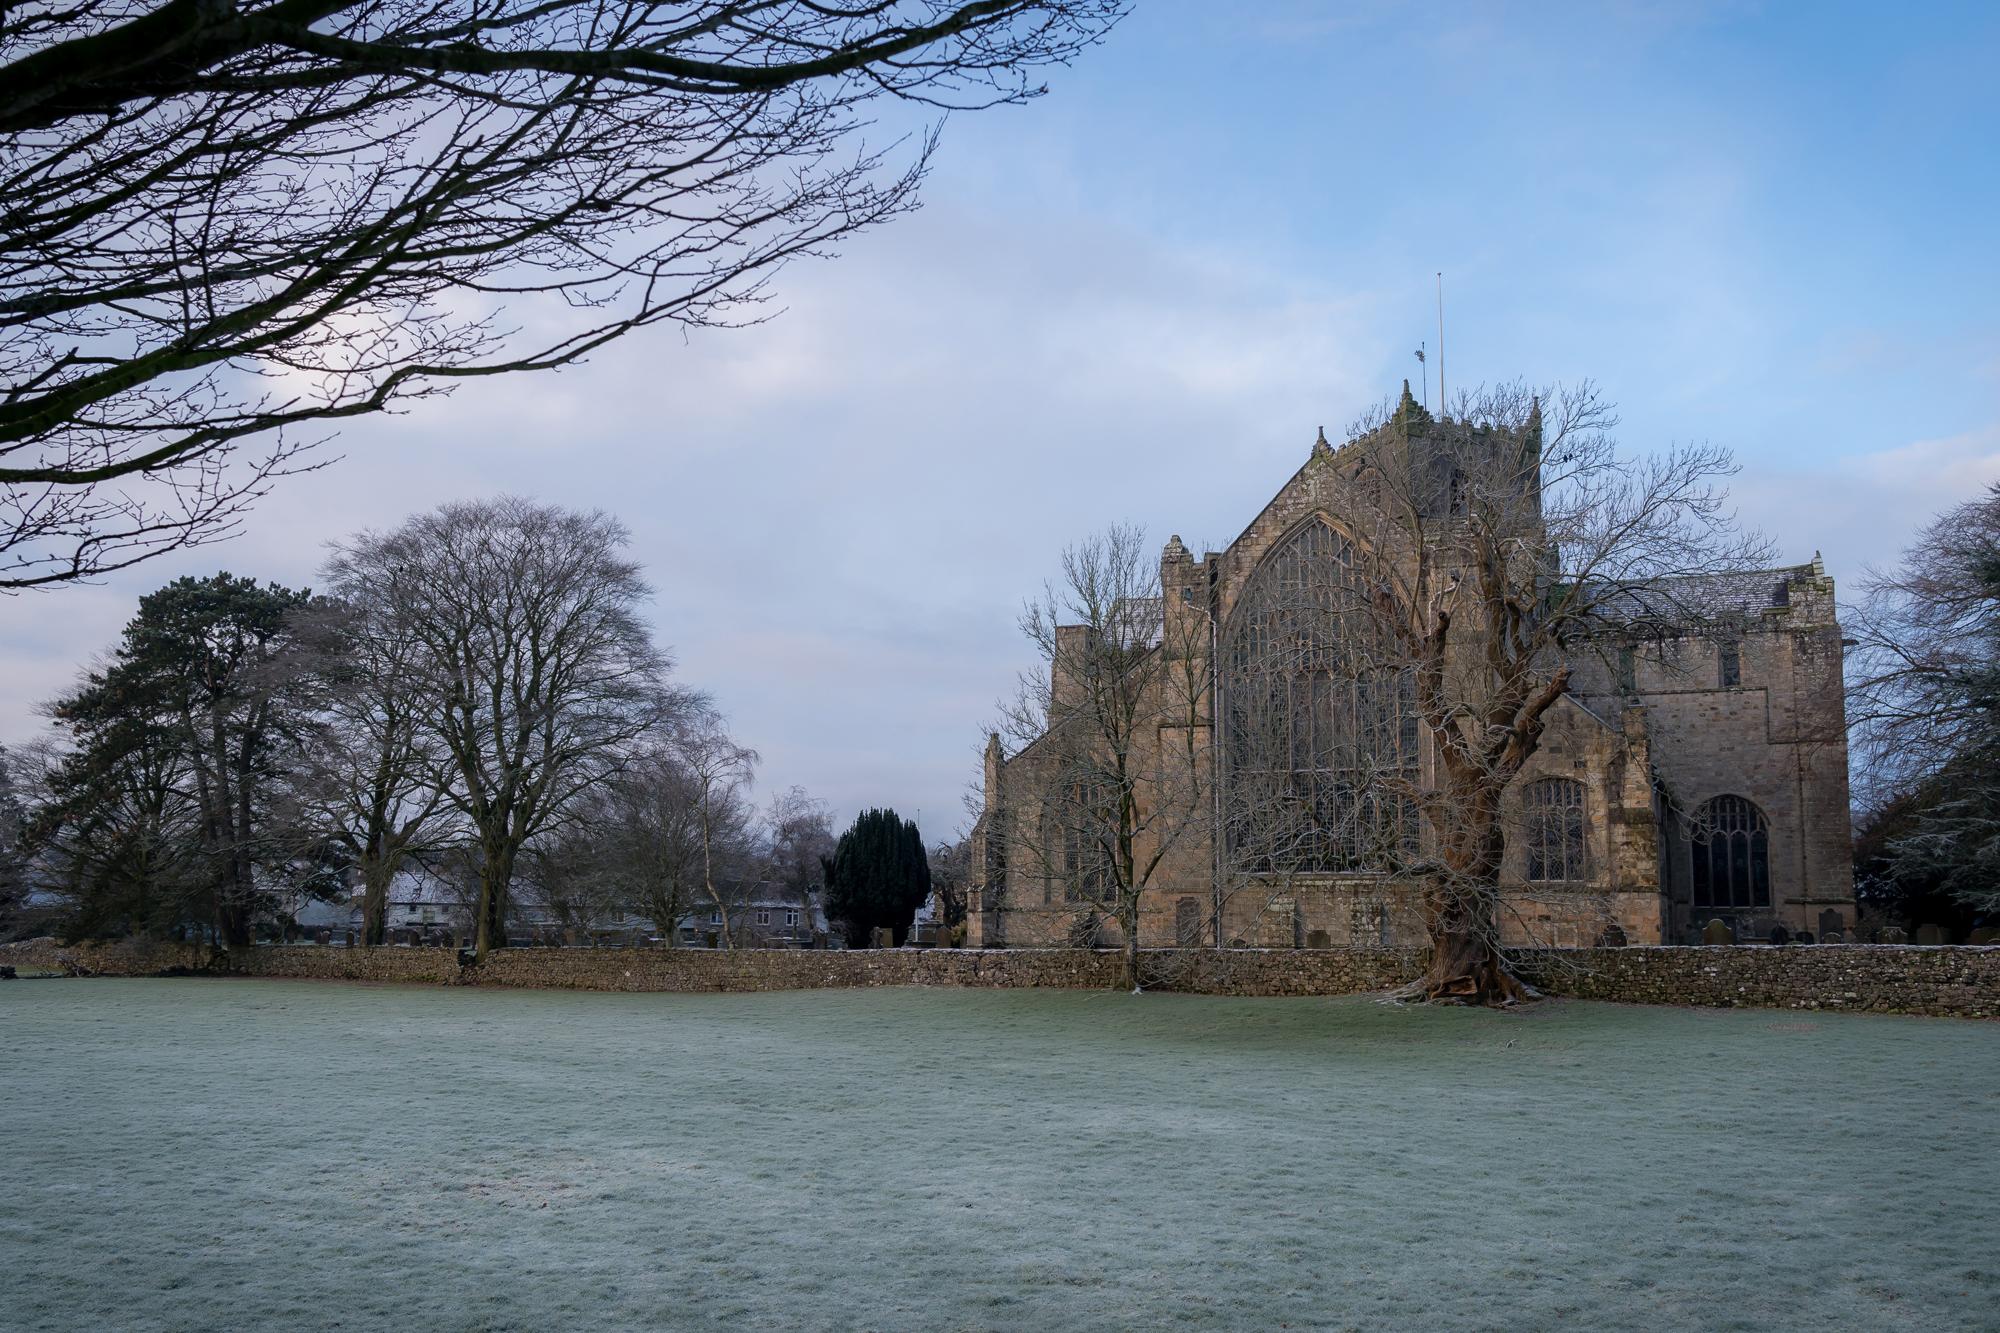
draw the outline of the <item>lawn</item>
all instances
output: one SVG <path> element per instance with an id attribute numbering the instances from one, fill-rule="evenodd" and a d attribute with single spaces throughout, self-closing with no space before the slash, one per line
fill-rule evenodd
<path id="1" fill-rule="evenodd" d="M 208 980 L 39 980 L 0 984 L 0 1325 L 35 1329 L 1132 1328 L 1995 1328 L 2000 1309 L 2000 1025 L 1962 1021 L 1549 1003 L 1518 1014 L 1394 1008 L 1374 1002 L 915 989 L 714 996 L 624 995 Z"/>

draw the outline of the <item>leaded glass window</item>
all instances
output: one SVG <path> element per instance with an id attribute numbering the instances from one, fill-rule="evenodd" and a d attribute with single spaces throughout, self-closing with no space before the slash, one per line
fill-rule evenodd
<path id="1" fill-rule="evenodd" d="M 1409 793 L 1417 780 L 1418 732 L 1411 673 L 1389 649 L 1368 606 L 1353 544 L 1323 521 L 1313 519 L 1285 538 L 1252 575 L 1231 618 L 1223 659 L 1230 854 L 1238 869 L 1255 872 L 1332 872 L 1393 869 L 1413 854 L 1417 825 Z"/>
<path id="2" fill-rule="evenodd" d="M 1581 881 L 1586 879 L 1584 816 L 1584 790 L 1581 783 L 1567 778 L 1546 778 L 1530 783 L 1523 793 L 1526 837 L 1526 880 L 1533 882 Z"/>
<path id="3" fill-rule="evenodd" d="M 1717 909 L 1767 907 L 1771 904 L 1768 822 L 1762 810 L 1745 797 L 1723 794 L 1702 805 L 1693 819 L 1690 839 L 1693 907 Z"/>
<path id="4" fill-rule="evenodd" d="M 1111 793 L 1106 785 L 1093 779 L 1076 779 L 1065 784 L 1046 812 L 1056 826 L 1049 831 L 1055 880 L 1050 884 L 1049 901 L 1059 892 L 1062 901 L 1073 903 L 1109 902 L 1113 886 L 1111 856 L 1107 838 L 1116 826 Z"/>

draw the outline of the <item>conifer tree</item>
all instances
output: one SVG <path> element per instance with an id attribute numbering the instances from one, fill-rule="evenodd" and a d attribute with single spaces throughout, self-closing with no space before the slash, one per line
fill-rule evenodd
<path id="1" fill-rule="evenodd" d="M 52 705 L 53 716 L 77 744 L 53 782 L 56 800 L 43 817 L 70 848 L 83 918 L 129 929 L 188 924 L 187 916 L 212 925 L 219 944 L 248 946 L 255 914 L 270 903 L 261 872 L 286 855 L 272 806 L 304 726 L 308 677 L 293 631 L 292 616 L 311 601 L 308 593 L 223 573 L 205 579 L 183 578 L 142 598 L 108 664 Z"/>
<path id="2" fill-rule="evenodd" d="M 10 938 L 18 923 L 27 894 L 24 856 L 21 849 L 23 810 L 12 777 L 11 761 L 4 746 L 0 746 L 0 941 Z"/>
<path id="3" fill-rule="evenodd" d="M 889 809 L 870 809 L 861 814 L 839 840 L 832 858 L 824 860 L 828 917 L 844 926 L 849 947 L 865 946 L 875 928 L 888 927 L 898 947 L 905 941 L 915 913 L 930 893 L 930 875 L 927 855 L 917 826 Z"/>

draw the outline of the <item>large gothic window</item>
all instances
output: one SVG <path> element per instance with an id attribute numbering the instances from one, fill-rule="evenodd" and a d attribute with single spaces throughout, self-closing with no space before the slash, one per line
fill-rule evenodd
<path id="1" fill-rule="evenodd" d="M 1705 803 L 1694 815 L 1691 831 L 1692 905 L 1698 909 L 1769 907 L 1771 902 L 1768 847 L 1768 822 L 1762 811 L 1751 801 L 1738 795 L 1721 795 Z"/>
<path id="2" fill-rule="evenodd" d="M 1581 783 L 1567 778 L 1546 778 L 1528 784 L 1523 794 L 1526 842 L 1526 879 L 1531 882 L 1580 881 L 1586 879 L 1584 819 L 1584 790 Z"/>
<path id="3" fill-rule="evenodd" d="M 1282 540 L 1252 575 L 1233 613 L 1222 658 L 1230 854 L 1237 869 L 1255 872 L 1333 872 L 1393 869 L 1413 852 L 1417 823 L 1407 792 L 1416 780 L 1418 745 L 1411 674 L 1387 647 L 1367 606 L 1353 545 L 1326 523 L 1313 519 Z"/>
<path id="4" fill-rule="evenodd" d="M 1044 807 L 1045 835 L 1049 843 L 1052 877 L 1045 887 L 1045 902 L 1098 903 L 1110 901 L 1112 895 L 1112 864 L 1105 837 L 1115 825 L 1110 795 L 1103 783 L 1088 779 L 1073 779 L 1061 785 L 1056 798 Z"/>

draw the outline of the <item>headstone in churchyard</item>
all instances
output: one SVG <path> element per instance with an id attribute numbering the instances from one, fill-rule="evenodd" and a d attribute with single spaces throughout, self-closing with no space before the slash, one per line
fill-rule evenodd
<path id="1" fill-rule="evenodd" d="M 1844 924 L 1843 919 L 1837 911 L 1826 909 L 1819 914 L 1818 929 L 1821 939 L 1833 943 L 1825 937 L 1844 931 Z"/>
<path id="2" fill-rule="evenodd" d="M 1769 942 L 1774 946 L 1781 946 L 1787 944 L 1790 940 L 1790 933 L 1782 923 L 1773 926 L 1769 934 Z"/>
<path id="3" fill-rule="evenodd" d="M 1596 947 L 1603 948 L 1616 948 L 1625 947 L 1628 941 L 1626 935 L 1621 926 L 1614 922 L 1606 925 L 1597 938 Z"/>
<path id="4" fill-rule="evenodd" d="M 889 949 L 894 947 L 893 929 L 886 927 L 877 927 L 872 930 L 871 947 L 877 949 Z"/>
<path id="5" fill-rule="evenodd" d="M 1815 943 L 1814 935 L 1809 931 L 1800 931 L 1793 938 L 1793 942 L 1800 945 L 1811 945 Z"/>
<path id="6" fill-rule="evenodd" d="M 1881 931 L 1880 942 L 1884 944 L 1900 945 L 1906 943 L 1908 937 L 1901 927 L 1891 926 Z"/>
<path id="7" fill-rule="evenodd" d="M 1942 927 L 1935 924 L 1925 924 L 1918 928 L 1915 941 L 1918 945 L 1935 946 L 1946 945 L 1949 941 L 1948 936 Z"/>
<path id="8" fill-rule="evenodd" d="M 1974 945 L 1984 945 L 2000 942 L 2000 930 L 1989 927 L 1983 927 L 1974 931 L 1970 938 L 1970 943 Z"/>
<path id="9" fill-rule="evenodd" d="M 1707 945 L 1729 945 L 1735 942 L 1734 935 L 1727 923 L 1718 918 L 1711 920 L 1702 932 L 1702 944 Z"/>
<path id="10" fill-rule="evenodd" d="M 1824 934 L 1821 938 L 1821 943 L 1829 945 L 1835 945 L 1845 943 L 1844 935 L 1840 932 L 1836 931 Z"/>
<path id="11" fill-rule="evenodd" d="M 355 943 L 355 937 L 354 933 L 351 929 L 344 932 L 344 939 L 345 947 L 352 948 Z"/>

